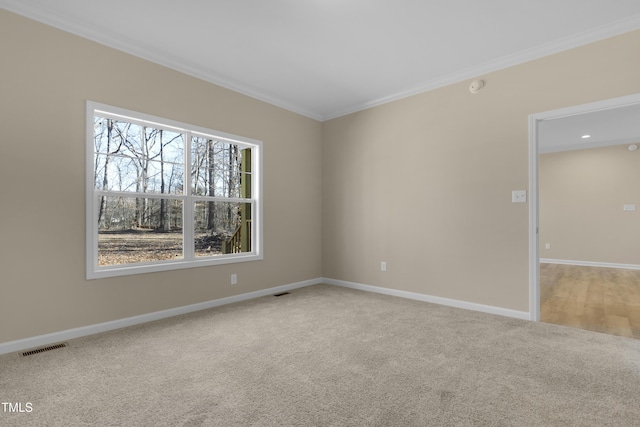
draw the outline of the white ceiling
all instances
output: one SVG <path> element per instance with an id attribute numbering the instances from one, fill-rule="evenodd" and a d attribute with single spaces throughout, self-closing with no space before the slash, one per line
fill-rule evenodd
<path id="1" fill-rule="evenodd" d="M 477 77 L 482 74 L 621 33 L 640 28 L 640 0 L 264 0 L 0 0 L 0 7 L 48 24 L 316 119 L 325 120 L 445 85 Z"/>
<path id="2" fill-rule="evenodd" d="M 613 108 L 548 120 L 540 121 L 538 127 L 538 149 L 540 153 L 545 153 L 624 144 L 640 143 L 640 103 L 621 107 Z M 585 135 L 589 135 L 589 138 L 581 138 Z"/>

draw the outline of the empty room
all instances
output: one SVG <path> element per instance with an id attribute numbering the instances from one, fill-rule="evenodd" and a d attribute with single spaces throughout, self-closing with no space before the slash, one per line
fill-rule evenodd
<path id="1" fill-rule="evenodd" d="M 548 183 L 556 154 L 544 154 L 544 126 L 574 115 L 640 105 L 640 3 L 633 1 L 458 1 L 221 1 L 201 2 L 0 0 L 0 107 L 2 200 L 0 258 L 0 426 L 329 426 L 640 425 L 640 341 L 638 335 L 580 329 L 574 322 L 546 322 L 547 266 L 564 261 L 601 262 L 591 268 L 638 267 L 639 193 L 633 172 L 617 183 L 594 177 L 584 191 L 625 186 L 625 193 L 608 199 L 616 215 L 598 218 L 619 227 L 587 236 L 576 230 L 571 241 L 562 233 L 602 211 Z M 555 224 L 549 214 L 551 190 L 572 209 Z M 563 290 L 565 307 L 576 307 L 587 295 Z M 624 144 L 590 150 L 622 148 L 621 159 L 639 158 Z M 586 168 L 597 177 L 611 176 L 597 162 Z M 635 325 L 640 307 L 631 304 L 626 321 Z M 611 243 L 584 249 L 583 239 Z M 609 324 L 620 323 L 623 314 L 609 313 Z M 571 169 L 557 160 L 559 176 Z"/>

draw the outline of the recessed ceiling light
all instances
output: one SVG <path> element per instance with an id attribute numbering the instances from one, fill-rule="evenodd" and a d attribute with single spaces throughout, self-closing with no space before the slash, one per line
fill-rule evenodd
<path id="1" fill-rule="evenodd" d="M 591 135 L 586 134 L 581 137 L 583 139 L 587 139 L 591 137 Z"/>

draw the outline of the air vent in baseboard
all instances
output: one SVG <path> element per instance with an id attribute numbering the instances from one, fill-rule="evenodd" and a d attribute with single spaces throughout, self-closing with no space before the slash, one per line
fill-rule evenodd
<path id="1" fill-rule="evenodd" d="M 273 295 L 276 297 L 278 297 L 290 294 L 289 292 L 281 292 L 283 293 L 275 294 Z"/>
<path id="2" fill-rule="evenodd" d="M 25 351 L 20 353 L 20 355 L 24 357 L 32 355 L 57 349 L 66 347 L 69 345 L 66 343 L 59 343 L 61 344 L 57 344 L 45 347 L 38 348 Z"/>

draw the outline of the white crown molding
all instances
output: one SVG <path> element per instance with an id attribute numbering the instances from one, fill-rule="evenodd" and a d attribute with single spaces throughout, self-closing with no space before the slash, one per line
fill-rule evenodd
<path id="1" fill-rule="evenodd" d="M 599 148 L 620 145 L 625 145 L 632 144 L 640 142 L 638 137 L 634 138 L 624 138 L 613 140 L 590 143 L 559 145 L 552 145 L 551 147 L 545 148 L 541 147 L 539 150 L 539 154 L 546 154 L 558 152 L 572 151 L 586 149 Z"/>
<path id="2" fill-rule="evenodd" d="M 317 113 L 290 103 L 279 98 L 262 93 L 260 90 L 218 75 L 202 68 L 144 46 L 137 45 L 125 38 L 108 34 L 98 28 L 93 28 L 71 20 L 40 7 L 37 8 L 16 0 L 0 0 L 0 7 L 7 10 L 107 46 L 203 80 L 253 98 L 319 121 L 325 121 L 412 96 L 479 76 L 584 45 L 631 31 L 640 29 L 640 14 L 636 15 L 587 31 L 494 60 L 481 65 L 456 72 L 426 82 L 416 87 L 367 102 L 358 104 L 327 114 Z"/>
<path id="3" fill-rule="evenodd" d="M 36 8 L 18 1 L 8 0 L 0 0 L 0 7 L 22 16 L 26 17 L 61 30 L 92 41 L 154 63 L 233 91 L 318 121 L 322 121 L 322 116 L 313 112 L 287 102 L 281 99 L 267 95 L 258 90 L 215 74 L 210 71 L 189 63 L 177 58 L 158 51 L 148 46 L 143 46 L 127 38 L 114 35 L 103 29 L 89 26 L 68 19 L 46 9 Z"/>
<path id="4" fill-rule="evenodd" d="M 484 64 L 449 74 L 439 79 L 431 80 L 417 87 L 368 102 L 351 106 L 323 117 L 323 121 L 328 120 L 367 109 L 457 83 L 486 74 L 541 58 L 632 31 L 640 29 L 640 15 L 635 15 L 619 21 L 532 48 L 488 62 Z"/>

